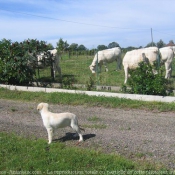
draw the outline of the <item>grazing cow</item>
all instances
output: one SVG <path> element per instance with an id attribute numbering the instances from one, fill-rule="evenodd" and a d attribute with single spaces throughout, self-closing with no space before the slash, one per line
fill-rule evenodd
<path id="1" fill-rule="evenodd" d="M 174 54 L 175 57 L 175 46 L 168 46 L 165 48 L 171 48 L 173 50 Z"/>
<path id="2" fill-rule="evenodd" d="M 147 47 L 149 48 L 135 49 L 137 50 L 128 51 L 125 55 L 123 59 L 123 63 L 125 75 L 125 79 L 124 83 L 126 83 L 128 78 L 128 73 L 129 69 L 136 69 L 138 67 L 138 63 L 142 61 L 149 62 L 151 64 L 152 64 L 156 61 L 157 61 L 159 55 L 158 54 L 158 48 L 156 47 Z"/>
<path id="3" fill-rule="evenodd" d="M 44 67 L 47 62 L 47 66 L 49 62 L 50 65 L 51 63 L 51 68 L 53 71 L 53 76 L 55 79 L 56 73 L 57 70 L 61 78 L 61 70 L 59 62 L 60 58 L 58 54 L 57 53 L 57 49 L 52 49 L 54 50 L 48 50 L 47 52 L 43 52 L 37 55 L 37 67 L 40 68 Z"/>
<path id="4" fill-rule="evenodd" d="M 167 47 L 163 47 L 165 48 L 161 48 L 159 49 L 161 56 L 161 62 L 165 64 L 165 68 L 166 72 L 165 78 L 168 79 L 171 77 L 172 73 L 172 61 L 174 57 L 174 55 L 173 48 Z"/>
<path id="5" fill-rule="evenodd" d="M 57 70 L 61 78 L 61 74 L 60 61 L 60 57 L 57 52 L 57 49 L 52 49 L 54 50 L 48 50 L 47 53 L 48 57 L 51 57 L 53 65 L 53 69 L 54 77 L 55 79 L 56 73 Z"/>
<path id="6" fill-rule="evenodd" d="M 45 60 L 45 52 L 43 52 L 37 55 L 37 67 L 40 68 L 44 67 L 43 61 L 43 57 Z"/>
<path id="7" fill-rule="evenodd" d="M 93 74 L 94 73 L 96 72 L 96 67 L 97 63 L 100 68 L 100 72 L 101 70 L 101 66 L 104 65 L 105 67 L 105 71 L 108 71 L 107 65 L 105 64 L 110 63 L 116 61 L 117 61 L 118 69 L 121 69 L 121 49 L 119 47 L 115 47 L 115 48 L 108 49 L 100 51 L 97 52 L 99 53 L 96 53 L 94 58 L 90 66 L 89 67 Z M 98 60 L 98 64 L 97 62 Z"/>

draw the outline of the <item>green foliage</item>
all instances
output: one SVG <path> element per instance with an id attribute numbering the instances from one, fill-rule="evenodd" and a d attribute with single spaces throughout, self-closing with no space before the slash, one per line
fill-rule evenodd
<path id="1" fill-rule="evenodd" d="M 76 81 L 75 77 L 70 75 L 71 76 L 67 76 L 63 77 L 62 82 L 63 88 L 70 89 L 74 89 L 73 84 L 73 83 L 77 82 Z"/>
<path id="2" fill-rule="evenodd" d="M 87 150 L 76 147 L 68 147 L 64 144 L 58 142 L 55 144 L 48 145 L 47 142 L 41 139 L 27 139 L 17 136 L 13 134 L 0 133 L 1 142 L 0 157 L 1 164 L 0 165 L 0 169 L 9 173 L 15 171 L 21 172 L 23 171 L 27 172 L 28 171 L 35 171 L 41 174 L 48 174 L 48 172 L 55 174 L 51 172 L 60 171 L 82 171 L 83 174 L 86 174 L 85 171 L 87 172 L 91 170 L 98 172 L 99 171 L 103 171 L 105 172 L 114 170 L 129 170 L 133 169 L 133 170 L 137 168 L 137 164 L 127 159 L 117 155 L 109 155 L 96 151 L 88 149 Z"/>
<path id="3" fill-rule="evenodd" d="M 160 166 L 142 161 L 133 161 L 116 154 L 105 154 L 100 151 L 96 151 L 91 149 L 82 149 L 78 147 L 72 146 L 67 146 L 63 143 L 58 142 L 48 145 L 47 142 L 42 139 L 38 139 L 26 138 L 12 134 L 0 132 L 0 137 L 1 141 L 0 158 L 0 167 L 1 173 L 6 174 L 11 174 L 18 173 L 23 174 L 35 172 L 37 174 L 78 174 L 109 174 L 118 172 L 127 173 L 133 174 L 139 170 L 141 171 L 152 170 L 152 172 L 164 170 L 165 174 L 169 174 L 169 170 L 167 170 L 162 166 Z M 138 156 L 142 156 L 141 152 Z"/>
<path id="4" fill-rule="evenodd" d="M 7 99 L 23 101 L 30 101 L 28 102 L 34 101 L 40 103 L 38 102 L 44 101 L 48 103 L 68 105 L 80 105 L 98 107 L 102 106 L 107 108 L 118 108 L 145 109 L 152 110 L 165 111 L 175 111 L 175 103 L 152 102 L 147 102 L 138 100 L 134 100 L 122 98 L 113 97 L 97 96 L 89 96 L 85 94 L 77 94 L 61 93 L 55 92 L 51 93 L 39 92 L 31 92 L 17 91 L 13 91 L 2 88 L 0 88 L 0 97 L 3 99 Z"/>
<path id="5" fill-rule="evenodd" d="M 155 47 L 153 46 L 160 48 L 167 46 L 166 45 L 161 38 L 157 43 L 153 42 L 148 43 L 146 46 L 147 47 L 153 47 L 151 46 Z"/>
<path id="6" fill-rule="evenodd" d="M 163 42 L 164 41 L 160 39 L 160 40 L 161 41 L 157 42 L 157 47 L 160 48 L 165 47 L 167 45 Z"/>
<path id="7" fill-rule="evenodd" d="M 57 43 L 57 49 L 59 53 L 61 53 L 67 50 L 69 46 L 70 45 L 66 42 L 68 41 L 63 41 L 63 40 L 61 37 Z"/>
<path id="8" fill-rule="evenodd" d="M 98 51 L 107 49 L 107 46 L 103 45 L 98 45 L 97 47 Z"/>
<path id="9" fill-rule="evenodd" d="M 120 47 L 118 43 L 116 42 L 112 42 L 111 43 L 110 42 L 108 46 L 109 50 L 111 48 L 117 47 Z"/>
<path id="10" fill-rule="evenodd" d="M 134 70 L 131 70 L 129 71 L 130 77 L 128 80 L 128 84 L 129 84 L 131 88 L 131 92 L 135 94 L 155 95 L 160 95 L 164 96 L 166 95 L 166 91 L 168 88 L 168 83 L 167 79 L 164 78 L 162 74 L 162 69 L 159 69 L 156 74 L 155 72 L 154 74 L 155 66 L 151 66 L 148 62 L 148 64 L 144 62 L 140 62 L 138 68 Z"/>
<path id="11" fill-rule="evenodd" d="M 79 45 L 77 49 L 79 50 L 77 51 L 86 51 L 87 49 L 84 45 L 80 44 L 82 45 Z"/>
<path id="12" fill-rule="evenodd" d="M 93 77 L 89 77 L 89 79 L 90 80 L 86 81 L 86 87 L 88 91 L 91 91 L 94 87 L 95 83 L 95 79 L 94 81 Z"/>
<path id="13" fill-rule="evenodd" d="M 78 44 L 77 43 L 73 43 L 69 46 L 69 50 L 72 51 L 76 51 L 78 47 Z"/>
<path id="14" fill-rule="evenodd" d="M 20 42 L 15 42 L 13 43 L 9 40 L 3 39 L 0 43 L 0 75 L 1 73 L 0 81 L 7 84 L 20 85 L 26 85 L 33 80 L 34 74 L 35 76 L 35 71 L 32 66 L 29 65 L 29 63 L 34 63 L 36 60 L 36 54 L 42 51 L 47 49 L 46 43 L 44 41 L 30 40 L 29 39 L 19 43 Z"/>
<path id="15" fill-rule="evenodd" d="M 149 43 L 144 47 L 154 47 L 155 46 L 156 48 L 156 43 L 155 42 L 151 42 Z"/>

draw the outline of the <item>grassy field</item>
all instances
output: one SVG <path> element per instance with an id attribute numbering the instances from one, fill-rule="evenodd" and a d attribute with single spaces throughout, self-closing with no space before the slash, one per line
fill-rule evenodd
<path id="1" fill-rule="evenodd" d="M 90 77 L 94 78 L 95 84 L 104 85 L 114 85 L 121 86 L 124 80 L 124 74 L 123 70 L 119 71 L 116 71 L 116 64 L 118 63 L 109 64 L 108 67 L 109 71 L 107 72 L 106 73 L 104 67 L 102 67 L 102 72 L 97 75 L 96 74 L 92 74 L 89 68 L 94 56 L 91 56 L 81 55 L 77 57 L 78 56 L 72 56 L 69 58 L 67 54 L 63 54 L 61 59 L 60 62 L 60 64 L 62 72 L 63 80 L 68 78 L 73 80 L 73 83 L 80 84 L 86 84 Z M 50 78 L 50 72 L 49 68 L 41 70 L 40 71 L 41 79 L 44 79 L 49 80 Z M 58 83 L 60 81 L 58 77 L 57 76 L 56 80 Z"/>
<path id="2" fill-rule="evenodd" d="M 1 145 L 0 154 L 0 173 L 7 174 L 11 174 L 24 172 L 24 173 L 28 172 L 37 174 L 69 174 L 73 173 L 82 174 L 112 174 L 110 173 L 119 174 L 132 174 L 137 173 L 144 174 L 153 173 L 170 174 L 170 172 L 165 170 L 162 165 L 152 164 L 142 160 L 134 161 L 125 158 L 115 154 L 105 154 L 101 152 L 92 150 L 75 147 L 68 147 L 63 143 L 59 143 L 48 145 L 45 140 L 19 137 L 13 134 L 9 134 L 1 132 L 0 135 L 0 141 Z M 0 88 L 0 95 L 2 99 L 7 99 L 25 101 L 32 101 L 39 102 L 43 101 L 54 104 L 84 105 L 85 106 L 101 106 L 111 108 L 136 108 L 148 110 L 169 111 L 175 111 L 175 103 L 166 104 L 168 103 L 147 102 L 143 102 L 123 99 L 115 98 L 99 97 L 95 97 L 84 95 L 78 94 L 56 93 L 32 92 L 28 92 L 12 91 Z M 98 120 L 98 118 L 94 116 L 87 120 L 94 121 Z"/>
<path id="3" fill-rule="evenodd" d="M 132 174 L 137 173 L 142 171 L 142 174 L 147 174 L 147 172 L 165 172 L 162 174 L 169 174 L 170 172 L 166 170 L 161 166 L 151 164 L 143 161 L 141 162 L 134 162 L 118 155 L 112 154 L 105 154 L 101 152 L 92 150 L 75 147 L 69 147 L 62 143 L 48 145 L 44 140 L 40 139 L 28 139 L 11 134 L 3 133 L 1 131 L 0 136 L 1 145 L 0 154 L 0 173 L 3 174 L 59 174 L 109 174 L 113 173 L 118 174 L 125 174 L 129 173 Z"/>
<path id="4" fill-rule="evenodd" d="M 9 99 L 16 100 L 41 102 L 42 101 L 55 104 L 77 105 L 92 106 L 97 107 L 95 106 L 100 106 L 108 108 L 122 108 L 129 109 L 127 108 L 137 109 L 152 110 L 164 112 L 169 111 L 175 111 L 175 103 L 152 102 L 148 102 L 133 100 L 121 98 L 114 97 L 94 96 L 90 96 L 83 94 L 79 94 L 59 93 L 55 92 L 51 93 L 39 92 L 34 92 L 16 91 L 12 91 L 2 88 L 0 88 L 0 97 L 3 99 Z"/>
<path id="5" fill-rule="evenodd" d="M 60 61 L 60 65 L 62 70 L 63 80 L 64 81 L 65 80 L 66 81 L 71 80 L 72 83 L 81 84 L 86 84 L 89 80 L 91 76 L 96 85 L 116 86 L 122 87 L 121 86 L 123 85 L 124 81 L 124 71 L 122 66 L 122 70 L 118 71 L 116 71 L 116 62 L 109 64 L 108 65 L 109 72 L 105 72 L 104 65 L 102 68 L 102 72 L 97 74 L 92 74 L 89 68 L 89 66 L 93 60 L 94 56 L 81 55 L 77 56 L 71 56 L 69 59 L 68 54 L 63 54 Z M 47 68 L 46 69 L 40 70 L 41 80 L 50 80 L 50 70 L 51 69 Z M 174 82 L 175 72 L 175 71 L 173 71 L 171 80 L 172 79 Z M 173 70 L 175 70 L 175 61 L 173 61 Z M 61 81 L 60 80 L 57 76 L 56 81 L 57 82 Z M 124 53 L 123 52 L 122 57 L 123 58 L 124 57 Z"/>
<path id="6" fill-rule="evenodd" d="M 2 170 L 24 170 L 29 171 L 36 170 L 44 172 L 50 171 L 54 171 L 58 170 L 60 171 L 67 170 L 74 171 L 79 170 L 77 171 L 94 170 L 107 170 L 134 169 L 136 164 L 128 160 L 128 161 L 121 157 L 113 155 L 105 155 L 99 152 L 91 151 L 93 150 L 88 150 L 80 149 L 76 147 L 67 147 L 62 143 L 53 144 L 49 145 L 43 140 L 39 139 L 40 140 L 27 139 L 13 135 L 9 135 L 1 132 L 1 143 L 3 143 L 1 148 L 3 157 L 5 157 L 5 162 L 0 168 Z"/>

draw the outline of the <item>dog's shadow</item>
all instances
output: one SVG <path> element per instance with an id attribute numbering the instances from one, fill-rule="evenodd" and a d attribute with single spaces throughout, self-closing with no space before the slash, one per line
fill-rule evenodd
<path id="1" fill-rule="evenodd" d="M 59 141 L 62 142 L 63 142 L 71 140 L 77 140 L 77 142 L 79 138 L 78 134 L 77 136 L 73 136 L 76 134 L 74 133 L 72 133 L 68 132 L 67 134 L 66 132 L 66 135 L 60 138 L 52 140 L 55 142 Z M 97 135 L 94 134 L 87 134 L 83 135 L 83 137 L 84 141 L 94 137 Z"/>

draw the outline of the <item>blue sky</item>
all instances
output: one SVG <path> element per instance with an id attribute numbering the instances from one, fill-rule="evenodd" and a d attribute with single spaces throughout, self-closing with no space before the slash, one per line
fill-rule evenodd
<path id="1" fill-rule="evenodd" d="M 34 39 L 43 40 L 51 44 L 55 47 L 57 42 L 61 38 L 70 44 L 74 43 L 81 44 L 90 49 L 95 48 L 99 45 L 107 45 L 113 41 L 118 43 L 121 47 L 136 46 L 134 47 L 145 46 L 151 42 L 151 27 L 153 32 L 153 41 L 158 42 L 161 38 L 166 44 L 171 40 L 175 41 L 175 0 L 26 0 L 0 0 L 0 40 L 4 38 L 14 41 L 23 41 L 26 39 Z"/>

